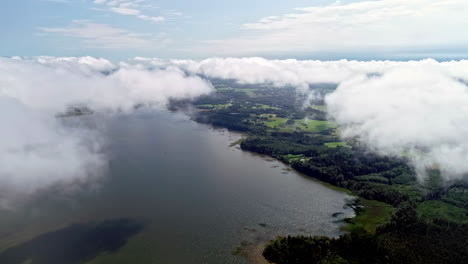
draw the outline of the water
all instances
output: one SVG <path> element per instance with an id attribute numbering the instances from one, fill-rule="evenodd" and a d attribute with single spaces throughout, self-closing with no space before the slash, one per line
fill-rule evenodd
<path id="1" fill-rule="evenodd" d="M 97 186 L 84 188 L 65 194 L 52 192 L 17 210 L 1 212 L 0 229 L 0 247 L 5 248 L 14 244 L 21 244 L 39 236 L 68 226 L 73 223 L 85 223 L 116 219 L 128 219 L 144 223 L 143 230 L 128 237 L 128 243 L 109 253 L 97 252 L 100 256 L 88 258 L 87 263 L 124 263 L 141 264 L 164 263 L 168 264 L 213 263 L 249 263 L 249 259 L 242 255 L 255 245 L 280 235 L 294 234 L 338 236 L 340 223 L 332 215 L 337 212 L 343 212 L 345 216 L 353 214 L 351 210 L 342 208 L 348 195 L 330 189 L 304 176 L 287 170 L 287 166 L 279 162 L 228 146 L 243 135 L 195 123 L 183 115 L 165 112 L 140 111 L 131 115 L 103 116 L 94 115 L 81 118 L 102 129 L 110 164 L 109 172 Z M 34 264 L 34 256 L 29 256 Z"/>

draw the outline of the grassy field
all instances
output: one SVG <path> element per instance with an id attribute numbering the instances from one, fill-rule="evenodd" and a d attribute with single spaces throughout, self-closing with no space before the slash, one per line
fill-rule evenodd
<path id="1" fill-rule="evenodd" d="M 364 207 L 358 212 L 357 216 L 347 221 L 350 224 L 343 228 L 347 231 L 351 231 L 362 228 L 371 233 L 375 233 L 377 227 L 388 221 L 395 210 L 395 208 L 385 203 L 372 200 L 368 200 L 360 198 L 360 204 Z"/>
<path id="2" fill-rule="evenodd" d="M 336 124 L 326 121 L 315 120 L 309 119 L 296 119 L 293 124 L 287 124 L 288 119 L 274 116 L 268 119 L 270 120 L 265 121 L 265 125 L 271 128 L 274 128 L 282 132 L 292 132 L 298 130 L 309 133 L 315 133 L 331 128 L 336 128 Z"/>
<path id="3" fill-rule="evenodd" d="M 297 155 L 289 154 L 284 156 L 283 157 L 289 162 L 294 161 L 304 158 L 304 155 L 302 154 Z"/>
<path id="4" fill-rule="evenodd" d="M 351 148 L 351 146 L 350 146 L 345 142 L 327 142 L 329 143 L 324 143 L 324 145 L 326 145 L 328 147 L 333 148 L 337 148 L 339 146 L 347 147 Z"/>
<path id="5" fill-rule="evenodd" d="M 307 119 L 298 119 L 300 120 L 295 120 L 295 123 L 296 127 L 300 128 L 302 131 L 311 133 L 315 133 L 331 128 L 336 128 L 336 124 L 326 121 L 315 120 Z"/>
<path id="6" fill-rule="evenodd" d="M 433 200 L 425 201 L 419 205 L 417 211 L 419 215 L 424 217 L 428 219 L 448 219 L 451 221 L 458 223 L 468 223 L 467 210 L 452 205 L 441 201 Z"/>
<path id="7" fill-rule="evenodd" d="M 272 128 L 279 127 L 286 124 L 287 120 L 286 118 L 282 118 L 274 116 L 274 117 L 268 119 L 270 120 L 266 121 L 265 120 L 265 124 L 269 127 Z"/>
<path id="8" fill-rule="evenodd" d="M 258 89 L 242 89 L 238 88 L 222 87 L 218 87 L 217 85 L 216 89 L 220 91 L 230 91 L 243 92 L 250 97 L 254 97 L 256 96 L 255 91 Z"/>

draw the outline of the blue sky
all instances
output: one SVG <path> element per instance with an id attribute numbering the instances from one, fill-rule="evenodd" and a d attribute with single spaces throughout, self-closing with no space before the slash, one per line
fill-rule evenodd
<path id="1" fill-rule="evenodd" d="M 468 57 L 468 34 L 463 34 L 468 26 L 468 19 L 464 10 L 468 10 L 468 1 L 448 0 L 388 0 L 366 1 L 294 0 L 283 1 L 273 0 L 190 0 L 3 0 L 0 9 L 0 56 L 83 56 L 87 55 L 115 59 L 123 59 L 137 56 L 167 58 L 203 58 L 215 56 L 262 56 L 270 58 L 363 59 L 396 59 L 419 58 L 459 59 Z"/>

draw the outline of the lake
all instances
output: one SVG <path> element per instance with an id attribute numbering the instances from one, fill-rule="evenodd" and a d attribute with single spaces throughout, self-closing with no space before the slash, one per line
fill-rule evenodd
<path id="1" fill-rule="evenodd" d="M 51 191 L 17 209 L 1 211 L 0 230 L 0 249 L 10 248 L 0 253 L 0 262 L 43 264 L 67 263 L 110 264 L 130 263 L 134 264 L 249 263 L 248 253 L 256 245 L 280 235 L 321 235 L 336 236 L 342 233 L 340 218 L 353 215 L 353 210 L 344 208 L 345 203 L 351 196 L 328 188 L 318 182 L 292 171 L 281 162 L 240 150 L 238 146 L 229 146 L 244 135 L 193 122 L 183 114 L 161 111 L 139 110 L 133 114 L 97 115 L 74 117 L 76 122 L 97 127 L 105 142 L 105 150 L 109 159 L 109 169 L 98 183 L 64 193 Z M 332 216 L 341 212 L 339 217 Z"/>

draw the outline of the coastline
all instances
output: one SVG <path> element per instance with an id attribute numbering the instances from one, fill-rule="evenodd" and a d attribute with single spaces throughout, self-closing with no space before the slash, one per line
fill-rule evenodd
<path id="1" fill-rule="evenodd" d="M 193 122 L 206 125 L 214 130 L 225 130 L 231 133 L 238 134 L 241 138 L 228 144 L 230 148 L 234 147 L 244 152 L 251 154 L 251 155 L 260 157 L 268 161 L 277 161 L 287 166 L 289 172 L 291 171 L 300 176 L 313 181 L 331 190 L 343 193 L 352 196 L 355 201 L 361 199 L 361 198 L 348 189 L 335 186 L 329 183 L 320 180 L 296 170 L 288 163 L 283 160 L 273 156 L 262 154 L 241 148 L 240 144 L 251 134 L 229 129 L 225 127 L 214 126 L 210 124 L 202 123 L 192 119 Z M 263 252 L 266 246 L 270 241 L 275 239 L 273 236 L 272 238 L 245 246 L 240 247 L 236 249 L 237 253 L 235 254 L 244 257 L 252 264 L 269 264 L 270 262 L 263 257 Z M 351 221 L 364 213 L 361 211 L 359 212 L 356 208 L 347 204 L 344 206 L 348 206 L 352 208 L 354 212 L 354 216 L 338 220 L 342 224 L 339 230 L 346 233 L 350 233 L 358 224 Z"/>

